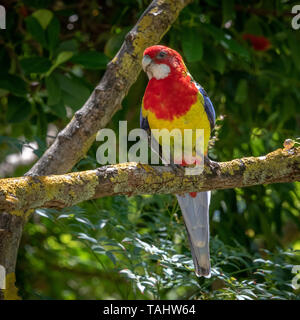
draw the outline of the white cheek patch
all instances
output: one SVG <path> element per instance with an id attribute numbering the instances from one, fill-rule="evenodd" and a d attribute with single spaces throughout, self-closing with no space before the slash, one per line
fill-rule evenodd
<path id="1" fill-rule="evenodd" d="M 147 71 L 147 75 L 149 80 L 151 80 L 152 76 L 153 77 L 151 72 L 149 71 Z"/>
<path id="2" fill-rule="evenodd" d="M 171 71 L 169 66 L 165 64 L 152 64 L 151 67 L 151 69 L 149 70 L 151 74 L 149 75 L 148 73 L 148 76 L 151 80 L 150 76 L 153 77 L 158 80 L 166 78 L 169 75 L 170 71 Z"/>

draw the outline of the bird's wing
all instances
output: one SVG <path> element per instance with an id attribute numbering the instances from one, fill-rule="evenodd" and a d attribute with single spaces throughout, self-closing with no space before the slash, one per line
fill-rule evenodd
<path id="1" fill-rule="evenodd" d="M 148 136 L 150 132 L 151 134 L 150 129 L 150 128 L 147 117 L 143 117 L 142 111 L 142 107 L 141 106 L 140 115 L 140 128 L 144 129 L 146 132 L 147 130 Z"/>
<path id="2" fill-rule="evenodd" d="M 196 82 L 194 82 L 196 86 L 201 94 L 204 100 L 204 105 L 205 111 L 207 115 L 210 124 L 211 132 L 215 126 L 216 116 L 214 108 L 214 107 L 211 101 L 203 87 Z"/>
<path id="3" fill-rule="evenodd" d="M 141 107 L 140 116 L 140 128 L 144 129 L 147 133 L 148 135 L 148 144 L 155 153 L 158 154 L 159 157 L 162 161 L 162 163 L 167 164 L 168 162 L 164 159 L 162 149 L 162 147 L 158 142 L 152 134 L 151 136 L 151 130 L 147 117 L 144 117 L 142 112 L 143 108 L 142 110 L 143 107 Z"/>

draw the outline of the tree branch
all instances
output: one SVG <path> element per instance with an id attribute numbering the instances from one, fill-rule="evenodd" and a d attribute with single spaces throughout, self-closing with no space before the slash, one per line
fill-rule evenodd
<path id="1" fill-rule="evenodd" d="M 113 60 L 109 63 L 106 71 L 103 77 L 85 104 L 75 115 L 65 129 L 60 132 L 54 142 L 45 153 L 26 175 L 39 175 L 60 174 L 70 171 L 73 167 L 86 153 L 94 141 L 96 133 L 99 129 L 104 128 L 111 118 L 120 108 L 122 100 L 131 86 L 136 80 L 141 70 L 141 60 L 143 52 L 147 47 L 158 43 L 176 19 L 179 13 L 192 0 L 154 0 L 146 10 L 132 30 L 127 35 L 121 48 Z"/>
<path id="2" fill-rule="evenodd" d="M 144 49 L 159 42 L 175 20 L 180 12 L 191 0 L 153 0 L 135 26 L 128 34 L 121 48 L 115 58 L 110 62 L 102 79 L 85 104 L 74 116 L 66 128 L 59 133 L 55 141 L 26 175 L 38 175 L 61 174 L 70 171 L 73 167 L 86 153 L 94 141 L 97 131 L 105 126 L 114 114 L 120 108 L 122 100 L 131 86 L 136 80 L 141 69 L 140 62 Z M 14 273 L 19 245 L 23 227 L 23 219 L 0 210 L 0 264 L 6 268 L 8 288 L 4 294 L 6 298 L 16 296 L 14 282 L 15 277 Z M 3 299 L 3 293 L 0 289 L 0 300 Z M 25 216 L 24 212 L 19 212 L 19 216 Z"/>
<path id="3" fill-rule="evenodd" d="M 86 200 L 108 196 L 124 194 L 128 195 L 174 193 L 180 193 L 252 186 L 262 184 L 300 181 L 300 147 L 289 150 L 279 149 L 261 157 L 249 157 L 220 163 L 215 170 L 205 165 L 204 172 L 200 175 L 186 176 L 182 170 L 174 172 L 170 166 L 157 166 L 153 167 L 148 165 L 135 163 L 126 163 L 101 167 L 95 170 L 77 172 L 61 175 L 27 177 L 0 179 L 0 209 L 9 211 L 13 214 L 19 215 L 20 211 L 42 207 L 61 208 L 74 205 Z"/>

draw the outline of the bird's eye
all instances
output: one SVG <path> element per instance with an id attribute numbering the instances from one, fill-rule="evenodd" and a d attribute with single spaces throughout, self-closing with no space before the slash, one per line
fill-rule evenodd
<path id="1" fill-rule="evenodd" d="M 157 58 L 163 58 L 168 54 L 164 51 L 160 51 L 158 55 L 157 54 Z"/>

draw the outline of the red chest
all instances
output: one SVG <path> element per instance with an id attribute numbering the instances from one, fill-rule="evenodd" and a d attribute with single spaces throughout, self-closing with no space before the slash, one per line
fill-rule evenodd
<path id="1" fill-rule="evenodd" d="M 193 104 L 196 103 L 198 90 L 194 83 L 192 83 L 189 76 L 174 77 L 170 76 L 164 79 L 157 80 L 153 77 L 149 82 L 145 94 L 143 103 L 146 110 L 149 110 L 155 114 L 158 119 L 172 120 L 176 117 L 180 117 L 187 113 Z"/>

